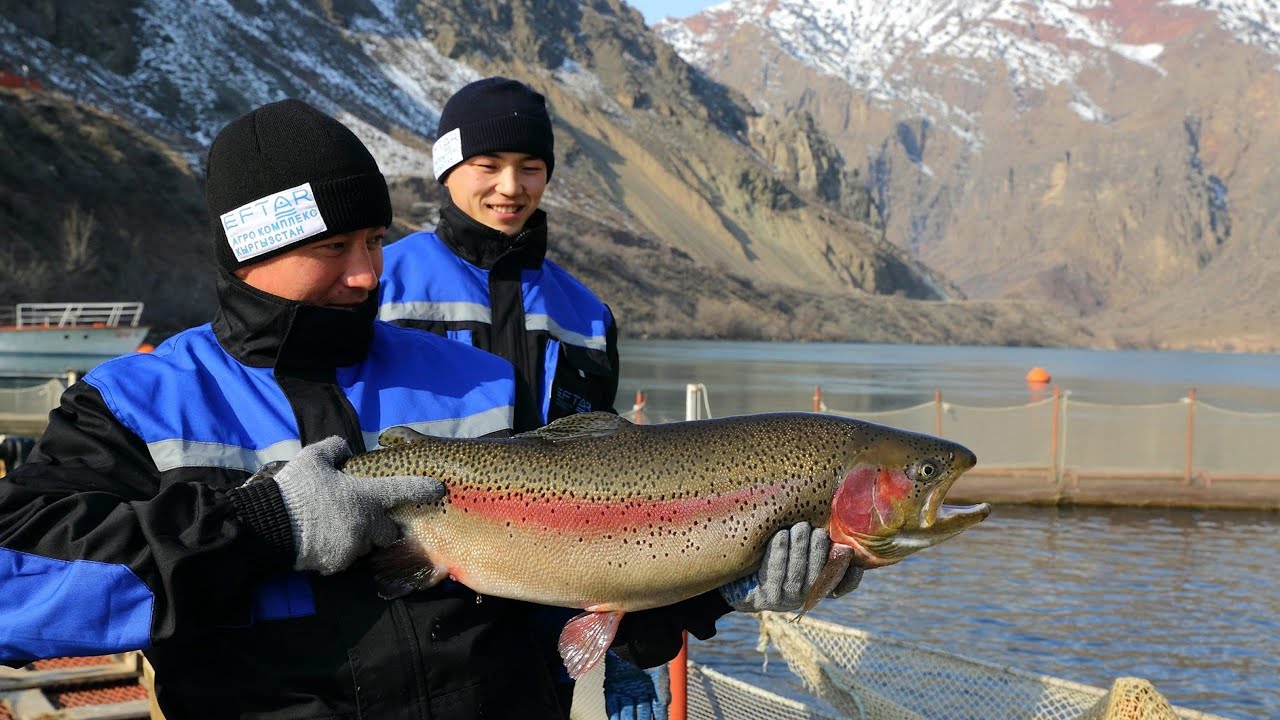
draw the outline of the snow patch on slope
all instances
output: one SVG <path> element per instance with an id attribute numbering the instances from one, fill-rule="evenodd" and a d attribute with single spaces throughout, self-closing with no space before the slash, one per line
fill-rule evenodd
<path id="1" fill-rule="evenodd" d="M 724 41 L 745 26 L 752 26 L 797 61 L 833 77 L 840 78 L 882 106 L 900 105 L 958 134 L 978 137 L 971 108 L 963 108 L 925 87 L 917 73 L 922 66 L 945 75 L 952 81 L 982 88 L 994 82 L 1004 82 L 1016 98 L 1029 90 L 1055 86 L 1071 88 L 1070 108 L 1086 121 L 1104 123 L 1112 117 L 1076 85 L 1085 69 L 1115 62 L 1133 62 L 1161 75 L 1167 73 L 1158 63 L 1166 48 L 1158 42 L 1139 45 L 1122 42 L 1114 0 L 924 0 L 918 3 L 901 3 L 894 0 L 729 0 L 688 19 L 656 23 L 654 28 L 687 62 L 711 72 Z M 1208 12 L 1238 40 L 1280 55 L 1280 12 L 1273 0 L 1164 0 L 1164 10 Z"/>
<path id="2" fill-rule="evenodd" d="M 184 137 L 195 147 L 206 147 L 220 128 L 239 113 L 255 106 L 293 96 L 359 126 L 357 134 L 380 149 L 375 155 L 393 166 L 387 173 L 396 174 L 424 161 L 421 146 L 434 136 L 442 101 L 460 86 L 479 77 L 475 70 L 441 55 L 405 15 L 398 0 L 368 0 L 366 14 L 350 17 L 348 29 L 339 28 L 304 0 L 259 0 L 252 13 L 242 13 L 227 0 L 143 0 L 137 11 L 137 64 L 128 74 L 117 74 L 85 56 L 75 55 L 20 30 L 0 17 L 0 65 L 27 63 L 42 82 L 77 99 L 149 123 L 151 131 Z M 423 137 L 423 143 L 395 139 L 403 132 Z M 422 169 L 412 174 L 430 176 L 429 154 Z"/>

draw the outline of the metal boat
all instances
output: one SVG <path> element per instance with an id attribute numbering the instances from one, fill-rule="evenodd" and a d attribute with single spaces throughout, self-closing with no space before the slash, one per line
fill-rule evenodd
<path id="1" fill-rule="evenodd" d="M 134 352 L 143 342 L 150 327 L 141 323 L 143 302 L 91 302 L 85 303 L 57 302 L 53 303 L 21 303 L 11 308 L 0 308 L 0 354 L 31 354 L 50 355 L 67 354 L 110 357 Z"/>

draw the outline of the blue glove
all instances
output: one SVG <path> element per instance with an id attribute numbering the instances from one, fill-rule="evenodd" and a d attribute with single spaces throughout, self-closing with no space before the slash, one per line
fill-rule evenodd
<path id="1" fill-rule="evenodd" d="M 813 529 L 807 522 L 800 522 L 775 534 L 768 544 L 759 569 L 754 573 L 722 586 L 719 590 L 722 596 L 731 607 L 742 612 L 790 611 L 799 609 L 826 562 L 831 544 L 826 530 L 822 528 Z M 855 589 L 861 581 L 863 569 L 853 565 L 830 594 L 829 597 L 838 597 Z"/>
<path id="2" fill-rule="evenodd" d="M 375 546 L 384 547 L 396 540 L 400 531 L 385 511 L 402 504 L 435 502 L 445 495 L 445 488 L 439 480 L 420 477 L 355 478 L 335 469 L 340 462 L 351 456 L 350 448 L 342 437 L 333 436 L 306 446 L 291 460 L 273 474 L 290 521 L 296 552 L 295 569 L 331 574 L 341 571 Z"/>
<path id="3" fill-rule="evenodd" d="M 606 709 L 609 720 L 667 720 L 667 708 L 670 702 L 670 691 L 665 664 L 647 671 L 641 669 L 622 659 L 612 652 L 607 652 L 605 659 L 605 673 L 603 685 Z"/>

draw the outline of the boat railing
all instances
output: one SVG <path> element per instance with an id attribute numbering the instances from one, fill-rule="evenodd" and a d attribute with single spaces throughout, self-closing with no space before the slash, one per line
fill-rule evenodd
<path id="1" fill-rule="evenodd" d="M 8 325 L 20 328 L 90 326 L 116 327 L 122 325 L 139 327 L 144 306 L 143 302 L 90 302 L 78 303 L 54 302 L 50 303 L 20 303 L 12 310 L 0 309 L 0 325 Z"/>

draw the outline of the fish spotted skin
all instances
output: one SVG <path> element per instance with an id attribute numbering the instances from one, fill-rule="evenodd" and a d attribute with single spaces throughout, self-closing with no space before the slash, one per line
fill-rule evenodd
<path id="1" fill-rule="evenodd" d="M 939 514 L 942 494 L 977 461 L 972 452 L 950 441 L 841 417 L 811 413 L 773 413 L 654 425 L 636 425 L 606 412 L 570 416 L 538 430 L 506 439 L 440 439 L 389 430 L 381 441 L 388 447 L 352 457 L 342 470 L 357 477 L 422 476 L 442 480 L 448 492 L 440 502 L 396 508 L 391 513 L 431 571 L 429 585 L 449 575 L 477 592 L 545 604 L 589 609 L 594 612 L 631 611 L 666 605 L 706 592 L 755 571 L 772 534 L 801 520 L 830 530 L 834 543 L 856 545 L 854 563 L 870 567 L 896 562 L 901 556 L 945 539 L 986 517 L 986 506 Z"/>

